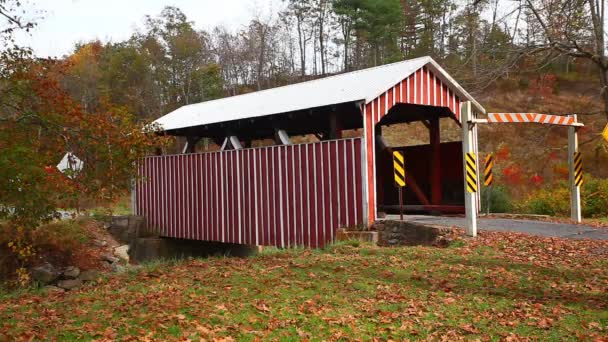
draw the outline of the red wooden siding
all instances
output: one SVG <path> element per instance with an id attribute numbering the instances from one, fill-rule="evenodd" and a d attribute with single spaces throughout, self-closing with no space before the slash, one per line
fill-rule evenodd
<path id="1" fill-rule="evenodd" d="M 140 168 L 141 177 L 136 190 L 136 213 L 147 217 L 149 225 L 166 237 L 256 245 L 321 247 L 332 241 L 338 228 L 363 224 L 362 153 L 361 138 L 355 138 L 307 144 L 268 147 L 209 153 L 149 157 L 144 159 Z"/>
<path id="2" fill-rule="evenodd" d="M 370 102 L 369 107 L 374 123 L 378 123 L 389 111 L 396 103 L 403 103 L 424 105 L 449 108 L 458 122 L 460 119 L 460 106 L 461 100 L 449 87 L 433 74 L 427 67 L 423 67 L 412 74 Z"/>
<path id="3" fill-rule="evenodd" d="M 375 150 L 374 127 L 390 110 L 396 103 L 405 103 L 449 108 L 454 115 L 455 121 L 460 121 L 460 111 L 461 99 L 455 94 L 451 88 L 426 67 L 423 67 L 363 106 L 362 110 L 364 117 L 364 128 L 366 140 L 367 168 L 366 172 L 369 176 L 367 194 L 368 212 L 366 225 L 371 226 L 375 220 L 376 212 L 376 189 Z"/>

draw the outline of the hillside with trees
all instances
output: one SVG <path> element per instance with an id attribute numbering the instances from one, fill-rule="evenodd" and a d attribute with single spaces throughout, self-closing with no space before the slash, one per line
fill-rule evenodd
<path id="1" fill-rule="evenodd" d="M 143 28 L 126 41 L 105 43 L 97 41 L 79 43 L 71 55 L 56 61 L 67 70 L 61 81 L 64 88 L 85 109 L 94 110 L 103 104 L 122 106 L 143 121 L 155 119 L 183 105 L 275 87 L 430 54 L 491 112 L 537 112 L 561 115 L 576 114 L 587 126 L 580 132 L 586 172 L 595 177 L 608 178 L 608 152 L 599 134 L 607 121 L 606 66 L 603 19 L 598 14 L 599 4 L 593 1 L 485 1 L 463 2 L 448 0 L 424 1 L 372 0 L 291 0 L 282 2 L 279 10 L 257 15 L 246 25 L 236 31 L 218 26 L 208 31 L 196 30 L 196 23 L 178 8 L 170 7 L 143 19 Z M 500 154 L 498 180 L 517 198 L 523 198 L 527 190 L 558 183 L 566 178 L 566 130 L 558 127 L 518 126 L 483 126 L 480 132 L 482 152 Z M 428 138 L 422 126 L 411 125 L 386 130 L 389 138 L 396 143 L 425 144 Z M 457 138 L 455 127 L 443 127 L 445 139 Z"/>

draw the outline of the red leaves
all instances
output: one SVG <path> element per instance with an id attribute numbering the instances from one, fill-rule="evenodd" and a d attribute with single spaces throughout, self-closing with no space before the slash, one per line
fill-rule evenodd
<path id="1" fill-rule="evenodd" d="M 502 144 L 498 149 L 495 154 L 495 157 L 497 161 L 505 161 L 509 159 L 511 153 L 509 148 L 506 144 Z"/>
<path id="2" fill-rule="evenodd" d="M 503 177 L 508 184 L 520 184 L 521 182 L 522 174 L 522 170 L 520 166 L 516 165 L 510 165 L 512 166 L 505 167 L 502 172 L 503 173 Z"/>
<path id="3" fill-rule="evenodd" d="M 536 174 L 530 178 L 530 182 L 535 186 L 539 186 L 543 184 L 544 180 L 542 177 L 537 174 Z"/>

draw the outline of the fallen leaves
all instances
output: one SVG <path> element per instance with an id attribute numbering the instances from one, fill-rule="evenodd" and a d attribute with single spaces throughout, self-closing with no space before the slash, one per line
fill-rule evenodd
<path id="1" fill-rule="evenodd" d="M 215 258 L 203 260 L 190 260 L 144 269 L 139 273 L 111 278 L 95 287 L 60 297 L 28 294 L 0 301 L 0 340 L 29 339 L 89 339 L 106 340 L 123 339 L 199 341 L 266 340 L 288 339 L 295 336 L 302 340 L 364 339 L 369 340 L 475 340 L 491 334 L 502 340 L 544 339 L 548 331 L 564 339 L 575 339 L 583 335 L 591 340 L 606 337 L 605 316 L 607 305 L 608 272 L 605 253 L 608 243 L 539 238 L 515 234 L 482 232 L 476 240 L 465 240 L 456 248 L 438 249 L 427 247 L 383 248 L 370 247 L 330 249 L 323 252 L 289 251 L 247 259 Z"/>

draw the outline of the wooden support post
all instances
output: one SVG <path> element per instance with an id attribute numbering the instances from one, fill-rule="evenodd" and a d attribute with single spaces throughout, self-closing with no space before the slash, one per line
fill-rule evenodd
<path id="1" fill-rule="evenodd" d="M 336 112 L 331 112 L 329 116 L 329 139 L 341 139 L 342 137 L 342 128 L 338 116 Z"/>
<path id="2" fill-rule="evenodd" d="M 137 186 L 136 182 L 139 181 L 134 178 L 131 178 L 130 182 L 131 187 L 130 192 L 131 190 L 130 196 L 131 212 L 133 215 L 137 214 Z"/>
<path id="3" fill-rule="evenodd" d="M 470 100 L 461 104 L 462 124 L 462 139 L 463 157 L 464 191 L 465 203 L 466 225 L 466 234 L 472 237 L 477 236 L 477 197 L 476 193 L 471 193 L 467 191 L 466 170 L 466 154 L 475 152 L 474 144 L 475 146 L 473 128 L 475 124 L 472 121 L 474 117 Z"/>
<path id="4" fill-rule="evenodd" d="M 473 127 L 472 126 L 473 138 L 473 147 L 475 155 L 476 163 L 478 167 L 477 178 L 477 183 L 480 190 L 479 184 L 481 184 L 481 176 L 480 178 L 481 171 L 480 173 L 481 168 L 479 167 L 480 163 L 479 154 L 478 133 L 478 129 L 479 125 L 473 119 L 472 123 Z M 481 199 L 481 191 L 475 192 L 476 202 L 476 215 L 480 215 Z M 476 115 L 473 116 L 476 118 Z"/>
<path id="5" fill-rule="evenodd" d="M 431 171 L 430 175 L 431 193 L 431 203 L 434 205 L 440 205 L 442 201 L 442 190 L 441 167 L 441 159 L 440 126 L 440 122 L 439 118 L 430 119 L 429 133 L 430 132 L 431 161 Z"/>
<path id="6" fill-rule="evenodd" d="M 581 206 L 580 191 L 580 187 L 575 185 L 575 177 L 574 156 L 575 152 L 578 152 L 578 140 L 577 127 L 570 126 L 568 129 L 568 149 L 569 171 L 570 190 L 571 196 L 570 200 L 571 206 L 571 217 L 572 221 L 579 223 L 582 221 Z M 574 122 L 578 121 L 577 120 L 577 116 L 573 114 Z"/>
<path id="7" fill-rule="evenodd" d="M 382 171 L 384 168 L 378 164 L 382 162 L 381 153 L 376 153 L 376 159 L 375 161 L 376 165 L 376 169 L 380 169 L 380 172 L 376 172 L 376 194 L 377 194 L 376 198 L 377 208 L 378 208 L 385 203 L 384 194 L 383 179 L 383 175 Z M 376 124 L 374 128 L 374 133 L 376 144 L 376 152 L 382 151 L 382 147 L 377 141 L 382 139 L 382 128 L 380 124 Z M 391 161 L 392 159 L 392 151 L 391 153 Z"/>

